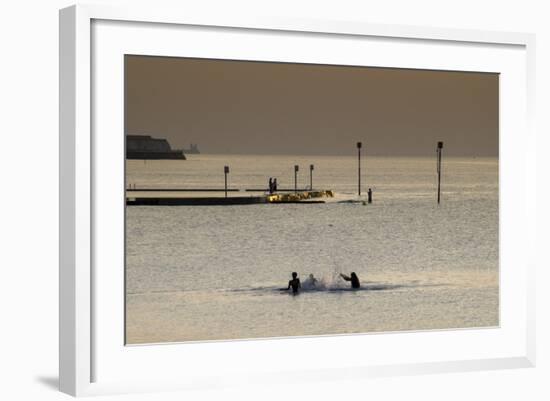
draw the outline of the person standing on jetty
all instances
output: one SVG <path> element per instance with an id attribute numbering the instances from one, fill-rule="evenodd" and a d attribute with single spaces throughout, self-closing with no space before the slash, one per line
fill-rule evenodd
<path id="1" fill-rule="evenodd" d="M 291 287 L 292 289 L 293 295 L 297 295 L 299 290 L 301 287 L 300 279 L 297 277 L 297 273 L 293 271 L 292 276 L 292 280 L 289 281 L 288 286 L 286 289 L 284 288 L 280 290 L 289 290 Z"/>
<path id="2" fill-rule="evenodd" d="M 343 279 L 347 281 L 351 281 L 351 284 L 352 288 L 356 289 L 360 288 L 360 282 L 355 272 L 351 272 L 350 276 L 345 275 L 341 273 L 340 274 L 340 275 Z"/>
<path id="3" fill-rule="evenodd" d="M 273 183 L 273 192 L 277 192 L 277 178 L 274 178 Z"/>
<path id="4" fill-rule="evenodd" d="M 273 192 L 274 186 L 272 177 L 270 177 L 269 180 L 269 185 L 268 183 L 269 189 L 269 193 L 272 194 Z"/>

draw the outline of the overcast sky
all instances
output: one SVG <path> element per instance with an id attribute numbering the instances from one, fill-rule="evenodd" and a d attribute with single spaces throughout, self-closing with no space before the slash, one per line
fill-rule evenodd
<path id="1" fill-rule="evenodd" d="M 444 141 L 446 155 L 473 156 L 498 156 L 498 74 L 493 74 L 296 64 L 135 56 L 126 56 L 126 134 L 147 134 L 168 139 L 173 148 L 188 147 L 189 143 L 197 143 L 202 153 L 265 154 L 355 154 L 356 141 L 362 141 L 367 155 L 433 155 L 437 141 Z"/>

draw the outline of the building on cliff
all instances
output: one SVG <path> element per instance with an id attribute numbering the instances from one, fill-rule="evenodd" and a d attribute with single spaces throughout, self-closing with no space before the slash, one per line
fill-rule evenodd
<path id="1" fill-rule="evenodd" d="M 172 149 L 170 145 L 166 139 L 154 138 L 148 135 L 126 135 L 126 159 L 176 159 L 185 160 L 186 158 L 182 150 L 178 150 Z"/>

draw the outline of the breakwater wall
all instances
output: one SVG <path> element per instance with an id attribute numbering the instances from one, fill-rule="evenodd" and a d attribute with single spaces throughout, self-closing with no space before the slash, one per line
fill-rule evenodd
<path id="1" fill-rule="evenodd" d="M 280 193 L 258 196 L 206 197 L 177 197 L 173 196 L 167 197 L 151 196 L 136 197 L 127 194 L 126 201 L 126 205 L 131 206 L 213 206 L 236 205 L 269 204 L 296 203 L 325 203 L 321 198 L 334 197 L 332 190 L 324 190 L 322 191 L 310 191 L 291 193 Z"/>

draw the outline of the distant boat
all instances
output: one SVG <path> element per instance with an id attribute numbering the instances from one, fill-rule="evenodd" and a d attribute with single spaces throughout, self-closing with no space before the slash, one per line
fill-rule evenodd
<path id="1" fill-rule="evenodd" d="M 183 149 L 183 152 L 186 154 L 200 154 L 200 152 L 198 148 L 198 144 L 190 144 L 190 148 L 186 149 Z"/>
<path id="2" fill-rule="evenodd" d="M 186 159 L 183 150 L 173 150 L 166 139 L 154 138 L 148 135 L 126 135 L 126 159 L 158 160 L 161 159 L 175 159 L 184 160 Z"/>

